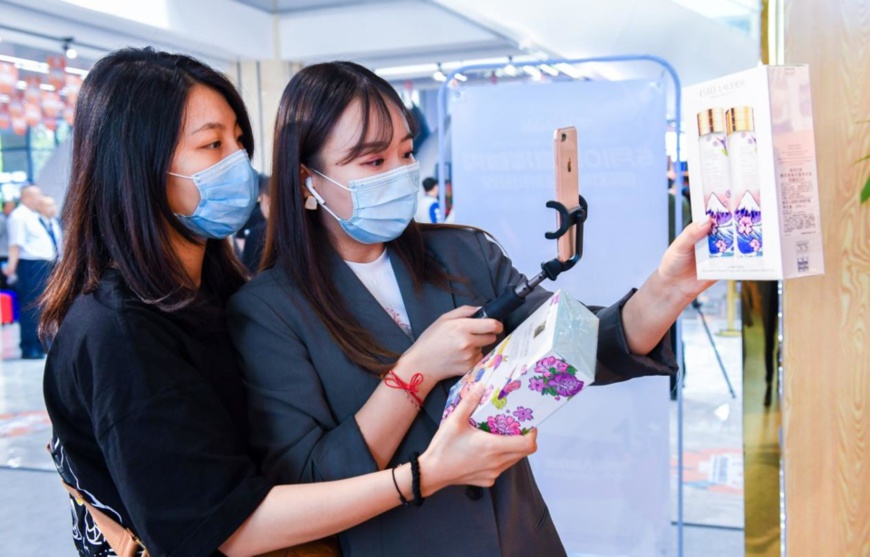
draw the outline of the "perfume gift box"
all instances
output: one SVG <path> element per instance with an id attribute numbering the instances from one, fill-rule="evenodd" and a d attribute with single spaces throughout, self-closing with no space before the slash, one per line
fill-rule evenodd
<path id="1" fill-rule="evenodd" d="M 774 280 L 821 274 L 824 268 L 809 70 L 807 65 L 790 66 L 763 66 L 685 88 L 683 94 L 692 217 L 697 223 L 707 215 L 715 221 L 707 240 L 696 245 L 697 275 L 699 279 Z"/>
<path id="2" fill-rule="evenodd" d="M 501 435 L 515 435 L 524 434 L 542 422 L 593 382 L 595 377 L 598 328 L 598 318 L 581 303 L 559 290 L 499 344 L 469 372 L 451 388 L 444 414 L 445 419 L 473 385 L 481 382 L 486 386 L 484 396 L 471 418 L 473 425 L 482 430 Z"/>

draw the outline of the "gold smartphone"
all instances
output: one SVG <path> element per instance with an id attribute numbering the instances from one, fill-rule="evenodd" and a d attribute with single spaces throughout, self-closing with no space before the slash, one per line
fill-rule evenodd
<path id="1" fill-rule="evenodd" d="M 556 199 L 569 210 L 579 205 L 579 184 L 577 158 L 578 158 L 577 131 L 575 127 L 558 128 L 554 135 L 554 139 L 556 190 Z M 576 246 L 576 224 L 558 239 L 558 257 L 560 261 L 566 261 L 574 257 Z"/>

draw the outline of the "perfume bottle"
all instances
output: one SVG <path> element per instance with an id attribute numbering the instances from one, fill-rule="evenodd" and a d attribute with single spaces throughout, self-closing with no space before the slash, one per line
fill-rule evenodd
<path id="1" fill-rule="evenodd" d="M 755 257 L 763 254 L 762 223 L 760 201 L 760 184 L 756 137 L 755 131 L 753 109 L 747 106 L 730 108 L 726 113 L 726 123 L 730 170 L 732 185 L 732 202 L 731 207 L 734 218 L 737 248 L 734 252 L 739 256 Z"/>
<path id="2" fill-rule="evenodd" d="M 731 257 L 734 252 L 734 221 L 731 209 L 731 187 L 729 157 L 724 109 L 720 108 L 712 108 L 696 114 L 699 134 L 699 161 L 703 190 L 705 213 L 714 221 L 707 239 L 710 257 Z"/>

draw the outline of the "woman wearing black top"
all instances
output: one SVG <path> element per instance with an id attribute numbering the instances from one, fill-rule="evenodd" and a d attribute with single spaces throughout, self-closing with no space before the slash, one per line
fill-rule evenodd
<path id="1" fill-rule="evenodd" d="M 392 508 L 413 495 L 410 465 L 386 471 L 343 481 L 312 485 L 274 486 L 260 474 L 247 453 L 244 390 L 224 323 L 223 304 L 245 279 L 226 239 L 243 225 L 256 200 L 256 176 L 248 160 L 253 149 L 249 119 L 239 96 L 227 79 L 189 57 L 128 48 L 99 61 L 83 84 L 77 103 L 71 184 L 64 210 L 67 239 L 64 258 L 53 274 L 43 301 L 42 337 L 50 344 L 43 389 L 53 426 L 52 453 L 61 476 L 93 506 L 137 534 L 152 555 L 252 555 L 330 535 Z M 423 497 L 450 484 L 490 485 L 499 473 L 535 449 L 535 438 L 499 438 L 475 431 L 462 419 L 470 414 L 472 400 L 461 417 L 445 423 L 419 461 Z M 80 555 L 111 555 L 110 548 L 85 507 L 73 500 L 73 538 Z"/>

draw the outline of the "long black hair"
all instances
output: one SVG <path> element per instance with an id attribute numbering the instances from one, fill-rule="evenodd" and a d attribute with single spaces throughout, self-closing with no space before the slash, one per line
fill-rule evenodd
<path id="1" fill-rule="evenodd" d="M 76 104 L 71 177 L 62 216 L 66 233 L 63 257 L 53 272 L 42 300 L 43 310 L 40 328 L 43 341 L 53 337 L 77 295 L 95 290 L 108 266 L 118 268 L 128 288 L 144 301 L 168 312 L 192 307 L 205 298 L 223 302 L 245 282 L 243 271 L 227 240 L 208 240 L 199 289 L 186 273 L 170 242 L 171 231 L 192 242 L 198 241 L 173 215 L 167 199 L 167 174 L 180 135 L 186 103 L 192 86 L 203 85 L 221 94 L 234 111 L 243 136 L 241 141 L 250 157 L 254 148 L 250 122 L 242 100 L 229 80 L 206 65 L 188 56 L 157 51 L 151 48 L 127 48 L 112 53 L 98 61 L 83 82 Z"/>
<path id="2" fill-rule="evenodd" d="M 318 158 L 332 131 L 347 107 L 355 101 L 359 102 L 363 119 L 357 143 L 346 158 L 345 162 L 367 153 L 383 150 L 390 144 L 394 132 L 390 115 L 391 106 L 401 111 L 413 135 L 416 131 L 416 122 L 390 84 L 366 68 L 351 62 L 331 62 L 309 66 L 296 73 L 285 89 L 279 107 L 275 130 L 272 171 L 272 190 L 266 246 L 261 267 L 265 269 L 281 264 L 331 335 L 351 361 L 373 373 L 384 372 L 398 356 L 387 350 L 352 315 L 343 304 L 341 294 L 333 283 L 331 270 L 335 252 L 317 212 L 305 210 L 300 171 L 302 165 L 312 168 L 322 167 Z M 410 271 L 416 289 L 426 282 L 451 290 L 451 281 L 462 280 L 448 275 L 426 249 L 420 225 L 412 221 L 400 236 L 387 244 Z M 375 134 L 368 134 L 371 126 L 377 126 Z"/>

